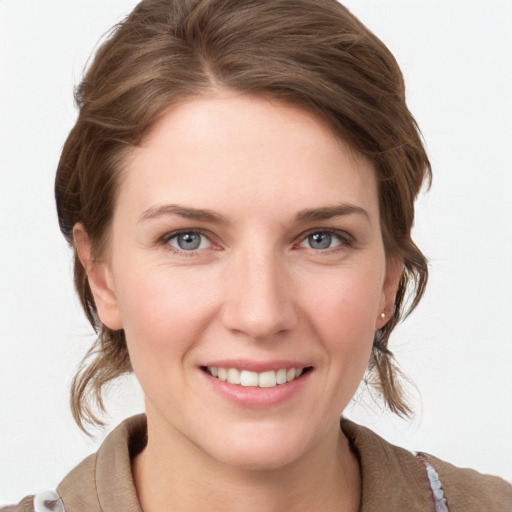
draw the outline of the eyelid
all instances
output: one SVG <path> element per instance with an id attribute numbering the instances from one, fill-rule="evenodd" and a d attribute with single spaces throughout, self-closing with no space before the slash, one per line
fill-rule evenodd
<path id="1" fill-rule="evenodd" d="M 199 228 L 184 228 L 168 232 L 157 239 L 158 244 L 163 246 L 170 251 L 188 256 L 193 256 L 208 249 L 216 250 L 220 250 L 220 245 L 213 234 L 209 231 Z M 316 252 L 327 252 L 351 246 L 355 243 L 355 238 L 346 231 L 333 228 L 313 228 L 299 234 L 293 247 L 301 246 L 299 245 L 306 240 L 308 236 L 317 233 L 327 233 L 336 236 L 342 242 L 334 247 L 322 250 L 312 249 Z M 212 246 L 207 248 L 188 251 L 182 250 L 169 244 L 170 240 L 182 234 L 196 233 L 207 238 Z"/>
<path id="2" fill-rule="evenodd" d="M 346 231 L 333 228 L 314 228 L 300 234 L 297 240 L 297 245 L 299 245 L 305 241 L 310 235 L 317 233 L 325 233 L 333 235 L 340 239 L 341 243 L 335 247 L 329 248 L 322 250 L 314 250 L 317 252 L 326 252 L 353 245 L 355 242 L 355 238 Z"/>
<path id="3" fill-rule="evenodd" d="M 216 250 L 219 246 L 215 239 L 214 235 L 210 232 L 200 228 L 185 228 L 168 232 L 158 239 L 158 244 L 165 246 L 165 248 L 173 252 L 187 256 L 194 256 L 203 251 L 210 249 Z M 190 233 L 198 234 L 207 238 L 211 245 L 211 247 L 187 251 L 171 245 L 170 246 L 169 241 L 182 234 L 187 234 Z"/>

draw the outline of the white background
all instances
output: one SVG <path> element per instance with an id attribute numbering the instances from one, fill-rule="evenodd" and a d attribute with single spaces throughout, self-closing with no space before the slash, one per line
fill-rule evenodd
<path id="1" fill-rule="evenodd" d="M 405 74 L 409 104 L 422 129 L 434 168 L 434 189 L 419 201 L 416 240 L 431 260 L 431 282 L 422 304 L 392 338 L 392 346 L 403 369 L 417 385 L 417 419 L 409 423 L 391 418 L 365 399 L 366 405 L 349 408 L 347 414 L 403 447 L 430 452 L 454 463 L 512 479 L 512 227 L 512 0 L 427 0 L 352 0 L 345 2 L 394 52 Z M 111 415 L 106 428 L 90 440 L 74 426 L 68 406 L 68 389 L 73 372 L 93 338 L 72 291 L 70 253 L 57 227 L 53 196 L 53 178 L 62 144 L 76 116 L 71 93 L 97 40 L 136 3 L 129 0 L 0 0 L 0 485 L 0 503 L 18 501 L 23 495 L 57 485 L 66 472 L 98 445 L 107 431 L 123 418 L 142 410 L 142 401 L 133 378 L 116 387 L 107 403 Z"/>

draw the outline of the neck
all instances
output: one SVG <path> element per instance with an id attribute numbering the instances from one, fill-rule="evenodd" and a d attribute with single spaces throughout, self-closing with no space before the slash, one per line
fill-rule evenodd
<path id="1" fill-rule="evenodd" d="M 146 512 L 209 510 L 256 512 L 263 510 L 271 512 L 285 510 L 296 512 L 322 511 L 355 512 L 359 507 L 361 482 L 358 462 L 351 450 L 348 441 L 339 427 L 331 429 L 320 444 L 286 466 L 267 469 L 247 469 L 230 466 L 210 458 L 187 440 L 170 435 L 162 435 L 148 423 L 148 445 L 133 461 L 134 479 L 142 509 Z"/>

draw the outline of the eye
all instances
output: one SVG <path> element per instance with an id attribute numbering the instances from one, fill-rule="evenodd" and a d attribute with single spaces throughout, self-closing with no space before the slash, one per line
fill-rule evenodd
<path id="1" fill-rule="evenodd" d="M 316 231 L 308 233 L 299 246 L 309 248 L 316 250 L 325 250 L 334 248 L 343 245 L 349 245 L 350 241 L 348 236 L 332 231 Z"/>
<path id="2" fill-rule="evenodd" d="M 171 233 L 166 239 L 166 243 L 172 247 L 181 251 L 185 251 L 189 252 L 208 248 L 211 246 L 211 242 L 204 234 L 199 231 L 180 231 L 182 232 Z"/>

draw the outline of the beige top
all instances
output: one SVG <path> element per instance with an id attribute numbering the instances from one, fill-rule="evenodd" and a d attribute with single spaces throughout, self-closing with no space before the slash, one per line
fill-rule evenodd
<path id="1" fill-rule="evenodd" d="M 424 454 L 423 460 L 403 449 L 390 444 L 368 429 L 343 418 L 341 426 L 360 462 L 362 477 L 362 495 L 361 512 L 436 512 L 432 490 L 425 465 L 435 468 L 434 474 L 438 474 L 450 512 L 512 512 L 512 486 L 500 478 L 480 474 L 473 470 L 457 468 L 432 456 Z M 131 459 L 144 447 L 146 440 L 146 419 L 144 414 L 127 419 L 109 435 L 96 453 L 88 457 L 69 473 L 57 488 L 66 512 L 141 512 L 131 472 Z M 3 508 L 0 512 L 34 512 L 34 496 L 28 496 L 16 506 Z M 59 510 L 62 504 L 46 501 L 41 510 Z"/>

